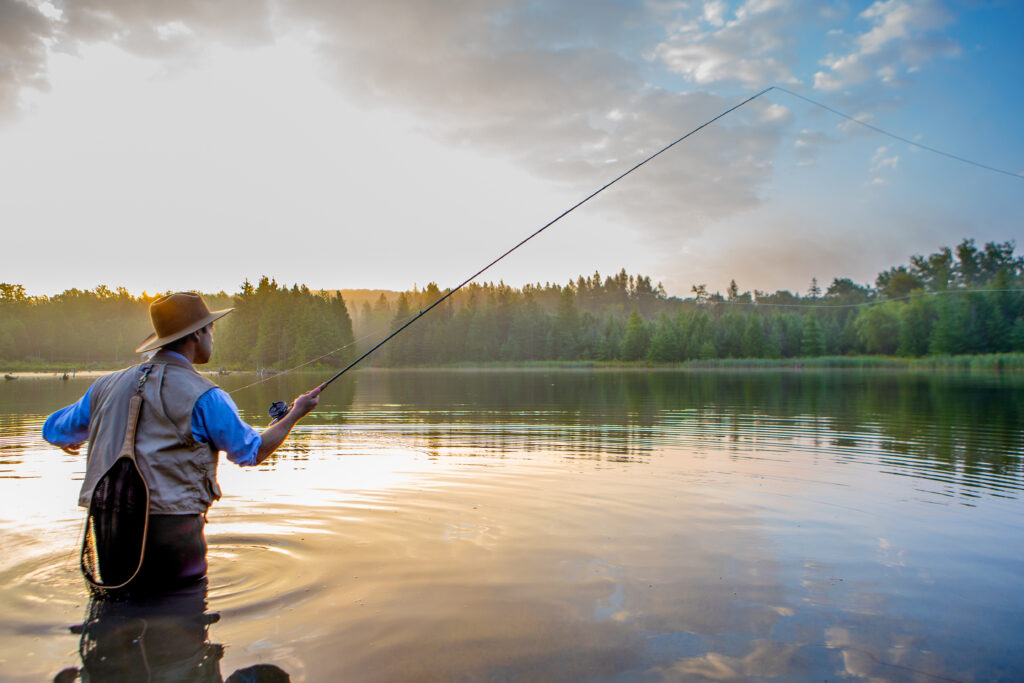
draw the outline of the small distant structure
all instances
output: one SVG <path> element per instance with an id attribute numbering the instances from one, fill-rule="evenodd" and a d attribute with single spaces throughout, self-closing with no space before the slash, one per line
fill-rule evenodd
<path id="1" fill-rule="evenodd" d="M 18 377 L 14 375 L 9 373 L 5 373 L 4 375 L 4 379 L 7 380 L 14 380 L 18 379 Z"/>

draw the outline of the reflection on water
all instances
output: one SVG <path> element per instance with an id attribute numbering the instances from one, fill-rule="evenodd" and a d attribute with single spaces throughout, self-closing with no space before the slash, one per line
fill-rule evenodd
<path id="1" fill-rule="evenodd" d="M 722 373 L 579 371 L 372 371 L 337 381 L 283 452 L 258 468 L 220 467 L 225 496 L 209 516 L 210 591 L 167 603 L 102 607 L 90 604 L 74 563 L 82 516 L 74 506 L 83 462 L 42 444 L 37 433 L 44 415 L 82 394 L 89 380 L 10 382 L 0 386 L 0 666 L 4 680 L 86 676 L 99 681 L 141 665 L 189 680 L 221 680 L 221 671 L 305 680 L 743 680 L 750 679 L 992 680 L 1017 676 L 1024 661 L 1017 644 L 1024 627 L 1021 411 L 1024 383 L 1016 377 L 832 372 Z M 320 378 L 285 377 L 234 395 L 249 420 L 261 422 L 270 401 L 292 397 Z M 244 386 L 252 377 L 231 375 L 224 387 Z"/>
<path id="2" fill-rule="evenodd" d="M 207 584 L 206 580 L 157 597 L 125 601 L 91 600 L 86 621 L 69 629 L 80 636 L 79 651 L 82 666 L 63 669 L 54 678 L 55 683 L 70 683 L 77 680 L 97 681 L 192 681 L 207 683 L 225 683 L 219 668 L 225 646 L 209 641 L 208 627 L 219 620 L 219 615 L 207 612 Z M 228 676 L 226 683 L 282 683 L 290 680 L 288 674 L 275 665 L 264 664 L 247 667 Z"/>

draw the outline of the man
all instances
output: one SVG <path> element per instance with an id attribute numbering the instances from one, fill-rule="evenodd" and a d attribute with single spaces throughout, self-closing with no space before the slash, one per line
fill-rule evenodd
<path id="1" fill-rule="evenodd" d="M 255 465 L 264 461 L 281 445 L 295 424 L 318 404 L 319 387 L 296 398 L 286 415 L 260 433 L 242 421 L 229 395 L 195 370 L 193 365 L 209 362 L 213 350 L 213 323 L 234 309 L 210 311 L 199 293 L 181 292 L 159 298 L 149 306 L 154 332 L 136 351 L 142 353 L 158 350 L 149 361 L 103 377 L 96 381 L 79 401 L 50 415 L 43 426 L 43 438 L 70 454 L 77 454 L 84 441 L 89 440 L 88 461 L 78 504 L 88 508 L 98 482 L 117 460 L 127 430 L 129 401 L 137 394 L 142 395 L 142 407 L 135 435 L 136 461 L 149 489 L 149 523 L 141 570 L 131 584 L 134 589 L 161 590 L 204 578 L 207 568 L 204 530 L 206 509 L 222 495 L 215 476 L 220 450 L 237 465 Z M 130 563 L 138 563 L 138 557 L 105 560 L 109 562 Z"/>

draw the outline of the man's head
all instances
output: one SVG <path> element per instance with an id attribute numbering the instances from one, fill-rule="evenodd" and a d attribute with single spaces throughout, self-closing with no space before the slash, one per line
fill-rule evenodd
<path id="1" fill-rule="evenodd" d="M 202 328 L 174 341 L 164 345 L 160 348 L 179 353 L 187 357 L 195 364 L 203 364 L 208 362 L 212 356 L 213 344 L 213 322 Z"/>
<path id="2" fill-rule="evenodd" d="M 178 292 L 156 299 L 150 306 L 150 315 L 154 332 L 136 351 L 141 353 L 158 348 L 166 348 L 179 351 L 188 350 L 195 363 L 204 363 L 209 361 L 213 345 L 212 332 L 213 322 L 234 310 L 229 308 L 211 312 L 200 295 L 194 292 Z"/>

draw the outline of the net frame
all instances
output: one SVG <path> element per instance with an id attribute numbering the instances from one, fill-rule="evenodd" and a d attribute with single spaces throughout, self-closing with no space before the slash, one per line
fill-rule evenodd
<path id="1" fill-rule="evenodd" d="M 143 403 L 142 389 L 153 367 L 148 365 L 142 369 L 136 393 L 130 398 L 124 438 L 118 456 L 112 465 L 99 479 L 93 491 L 85 524 L 80 557 L 80 569 L 92 592 L 101 595 L 124 589 L 138 576 L 143 565 L 149 525 L 149 509 L 150 493 L 148 484 L 136 459 L 135 445 L 137 429 Z M 113 561 L 108 552 L 115 546 L 131 546 L 132 555 L 138 551 L 138 560 L 132 566 L 131 571 L 111 572 L 117 575 L 117 579 L 107 582 L 104 577 L 104 554 L 107 554 L 108 568 Z M 141 520 L 131 524 L 130 514 L 141 514 Z M 129 539 L 118 537 L 118 533 L 131 535 Z M 121 523 L 122 506 L 126 519 Z"/>

